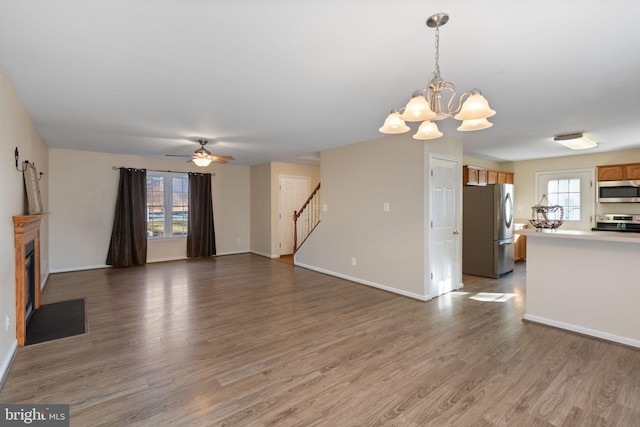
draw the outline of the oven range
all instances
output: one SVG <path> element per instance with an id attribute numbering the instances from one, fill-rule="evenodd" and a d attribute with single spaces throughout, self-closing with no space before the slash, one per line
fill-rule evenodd
<path id="1" fill-rule="evenodd" d="M 595 217 L 597 218 L 596 227 L 592 228 L 593 231 L 607 231 L 630 232 L 640 232 L 640 215 L 622 214 L 600 214 Z"/>

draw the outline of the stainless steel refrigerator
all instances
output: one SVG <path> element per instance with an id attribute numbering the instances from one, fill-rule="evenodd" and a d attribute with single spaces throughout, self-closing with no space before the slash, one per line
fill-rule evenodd
<path id="1" fill-rule="evenodd" d="M 487 277 L 497 278 L 512 271 L 514 267 L 514 251 L 513 222 L 514 218 L 513 201 L 513 184 L 491 184 L 484 186 L 465 186 L 463 192 L 463 253 L 462 266 L 463 273 Z"/>

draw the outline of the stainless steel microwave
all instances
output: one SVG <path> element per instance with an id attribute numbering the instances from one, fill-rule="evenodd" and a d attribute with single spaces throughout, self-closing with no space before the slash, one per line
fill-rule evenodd
<path id="1" fill-rule="evenodd" d="M 600 203 L 640 203 L 640 180 L 627 180 L 625 181 L 601 181 L 597 183 L 597 201 Z"/>

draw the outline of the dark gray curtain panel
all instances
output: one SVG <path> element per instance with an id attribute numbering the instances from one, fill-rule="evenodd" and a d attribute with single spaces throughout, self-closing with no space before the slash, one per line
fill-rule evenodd
<path id="1" fill-rule="evenodd" d="M 126 267 L 146 264 L 147 250 L 146 209 L 146 169 L 120 168 L 120 179 L 111 239 L 106 264 L 115 267 Z"/>
<path id="2" fill-rule="evenodd" d="M 188 222 L 187 245 L 187 257 L 208 257 L 216 254 L 215 236 L 213 210 L 211 183 L 211 174 L 207 173 L 189 173 L 189 207 Z"/>

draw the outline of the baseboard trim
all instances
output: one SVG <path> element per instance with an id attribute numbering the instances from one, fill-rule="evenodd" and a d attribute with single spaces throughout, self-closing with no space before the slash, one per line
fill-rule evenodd
<path id="1" fill-rule="evenodd" d="M 14 340 L 11 346 L 7 355 L 0 366 L 0 391 L 3 386 L 8 373 L 16 354 L 17 350 L 17 340 Z"/>
<path id="2" fill-rule="evenodd" d="M 111 268 L 111 266 L 105 264 L 103 265 L 84 266 L 56 269 L 52 269 L 51 268 L 50 273 L 57 273 L 70 272 L 88 270 L 107 268 Z"/>
<path id="3" fill-rule="evenodd" d="M 281 256 L 279 255 L 274 255 L 262 252 L 252 250 L 249 252 L 260 256 L 266 257 L 271 259 L 278 258 Z"/>
<path id="4" fill-rule="evenodd" d="M 353 277 L 321 268 L 298 262 L 294 260 L 294 265 L 325 274 L 347 280 L 379 289 L 404 296 L 422 301 L 426 301 L 431 298 L 427 295 L 421 295 L 374 282 Z"/>
<path id="5" fill-rule="evenodd" d="M 216 256 L 223 256 L 241 254 L 250 253 L 250 251 L 245 249 L 245 250 L 234 251 L 222 252 L 216 254 Z"/>
<path id="6" fill-rule="evenodd" d="M 582 335 L 588 336 L 616 343 L 635 348 L 640 349 L 640 340 L 637 340 L 625 337 L 621 337 L 616 335 L 601 331 L 587 328 L 538 316 L 527 314 L 524 315 L 524 320 L 527 321 L 557 328 L 562 329 Z"/>

